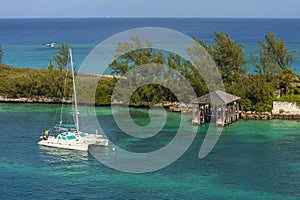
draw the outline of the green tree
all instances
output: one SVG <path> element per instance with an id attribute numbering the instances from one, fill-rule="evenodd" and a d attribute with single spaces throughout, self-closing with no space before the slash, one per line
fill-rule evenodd
<path id="1" fill-rule="evenodd" d="M 207 93 L 208 89 L 205 82 L 204 82 L 203 78 L 198 70 L 189 62 L 183 59 L 180 55 L 175 54 L 177 55 L 171 53 L 171 54 L 168 55 L 167 63 L 169 67 L 173 69 L 182 75 L 185 79 L 189 81 L 190 84 L 193 88 L 197 96 L 201 96 Z M 196 52 L 190 51 L 192 49 L 188 49 L 188 55 L 192 57 L 199 57 L 194 55 L 195 53 Z M 182 92 L 184 95 L 185 87 L 186 86 L 182 86 L 181 94 Z M 195 65 L 197 61 L 198 60 L 194 60 Z M 197 50 L 196 53 L 198 53 Z"/>
<path id="2" fill-rule="evenodd" d="M 193 36 L 192 38 L 203 47 L 204 47 L 204 48 L 208 53 L 208 54 L 212 56 L 213 54 L 213 50 L 211 46 L 212 45 L 210 45 L 204 41 L 197 38 Z"/>
<path id="3" fill-rule="evenodd" d="M 227 85 L 226 90 L 230 93 L 238 96 L 241 97 L 241 103 L 242 107 L 246 110 L 267 111 L 271 111 L 272 109 L 272 104 L 274 97 L 275 86 L 273 82 L 268 81 L 266 76 L 259 75 L 253 74 L 248 74 L 233 84 Z"/>
<path id="4" fill-rule="evenodd" d="M 163 64 L 164 62 L 164 57 L 161 51 L 150 47 L 152 46 L 152 45 L 150 41 L 146 41 L 146 44 L 143 44 L 141 40 L 138 36 L 131 37 L 132 43 L 124 42 L 119 42 L 118 45 L 117 49 L 115 51 L 115 59 L 110 65 L 111 70 L 112 74 L 117 75 L 123 75 L 131 69 L 137 66 L 150 63 L 158 63 Z"/>
<path id="5" fill-rule="evenodd" d="M 49 71 L 53 71 L 54 67 L 54 66 L 51 60 L 50 60 L 48 65 L 48 69 Z"/>
<path id="6" fill-rule="evenodd" d="M 131 70 L 132 75 L 127 74 L 127 78 L 126 81 L 121 79 L 122 87 L 117 89 L 122 89 L 122 92 L 116 92 L 119 94 L 118 101 L 127 99 L 126 94 L 129 93 L 128 89 L 140 85 L 138 84 L 143 81 L 145 75 L 150 79 L 154 80 L 158 73 L 150 64 L 145 71 L 140 72 L 137 67 L 142 65 L 154 63 L 159 64 L 165 63 L 165 58 L 161 50 L 157 50 L 152 47 L 151 41 L 146 41 L 145 45 L 138 36 L 136 36 L 131 38 L 132 42 L 119 42 L 117 48 L 115 52 L 115 59 L 110 65 L 112 75 L 124 75 Z M 161 92 L 163 91 L 163 87 L 156 84 L 149 84 L 143 86 L 139 88 L 132 94 L 130 98 L 130 102 L 125 102 L 138 106 L 146 104 L 151 105 L 155 104 L 163 100 L 163 99 L 158 100 Z"/>
<path id="7" fill-rule="evenodd" d="M 294 53 L 289 51 L 289 49 L 285 47 L 285 41 L 281 38 L 277 39 L 274 33 L 266 32 L 265 38 L 265 42 L 259 40 L 259 58 L 256 58 L 256 61 L 254 65 L 256 67 L 259 74 L 267 76 L 269 81 L 277 81 L 283 83 L 285 89 L 285 93 L 288 94 L 290 93 L 291 83 L 294 78 L 295 78 L 296 74 L 290 67 L 293 62 L 295 57 Z M 276 79 L 275 75 L 279 77 L 278 80 L 274 80 Z"/>
<path id="8" fill-rule="evenodd" d="M 255 56 L 251 55 L 251 62 L 255 68 L 256 74 L 257 72 L 260 76 L 261 75 L 269 77 L 274 77 L 278 72 L 277 64 L 272 57 L 270 53 L 266 47 L 264 43 L 259 42 L 259 56 Z"/>
<path id="9" fill-rule="evenodd" d="M 266 51 L 268 52 L 270 58 L 274 60 L 282 70 L 288 68 L 292 63 L 294 59 L 294 53 L 290 53 L 288 48 L 285 47 L 285 43 L 283 39 L 281 38 L 280 37 L 277 41 L 275 34 L 270 32 L 267 32 L 265 37 L 266 41 L 266 43 L 259 41 L 260 46 Z"/>
<path id="10" fill-rule="evenodd" d="M 59 50 L 58 54 L 54 57 L 54 59 L 57 65 L 58 70 L 61 70 L 59 71 L 66 69 L 67 66 L 69 62 L 69 48 L 67 43 L 62 43 L 60 47 L 59 45 Z"/>
<path id="11" fill-rule="evenodd" d="M 265 39 L 267 41 L 258 41 L 259 45 L 259 58 L 254 66 L 258 69 L 257 70 L 260 74 L 269 75 L 275 75 L 280 73 L 280 70 L 283 70 L 290 67 L 293 61 L 295 56 L 294 53 L 289 52 L 288 48 L 285 47 L 285 43 L 283 39 L 281 38 L 280 37 L 277 41 L 275 34 L 270 32 L 266 32 Z"/>
<path id="12" fill-rule="evenodd" d="M 285 94 L 287 95 L 291 94 L 291 84 L 293 80 L 296 76 L 296 73 L 290 68 L 284 68 L 286 69 L 281 69 L 280 72 L 280 76 L 279 76 L 281 81 L 284 83 L 285 90 Z"/>
<path id="13" fill-rule="evenodd" d="M 213 57 L 215 61 L 221 72 L 224 79 L 229 82 L 237 80 L 241 74 L 245 74 L 246 70 L 244 66 L 247 62 L 244 51 L 243 50 L 243 45 L 237 42 L 233 41 L 230 37 L 229 33 L 224 33 L 216 31 L 215 30 L 216 40 L 215 39 L 216 43 L 213 47 L 214 51 L 213 53 Z"/>
<path id="14" fill-rule="evenodd" d="M 2 46 L 0 43 L 0 64 L 2 64 L 3 53 Z"/>
<path id="15" fill-rule="evenodd" d="M 197 40 L 199 39 L 194 38 L 200 45 L 204 47 L 211 56 L 215 62 L 222 75 L 223 81 L 226 83 L 232 83 L 233 81 L 237 81 L 240 75 L 245 73 L 248 69 L 244 66 L 247 62 L 243 49 L 243 45 L 237 42 L 232 40 L 229 33 L 215 31 L 215 37 L 216 35 L 215 41 L 216 43 L 212 45 L 208 45 L 205 41 Z"/>
<path id="16" fill-rule="evenodd" d="M 177 98 L 184 101 L 189 102 L 190 98 L 188 84 L 181 85 L 179 89 L 176 84 L 172 84 L 176 79 L 177 82 L 182 81 L 183 76 L 186 81 L 187 79 L 197 95 L 204 95 L 208 90 L 198 70 L 189 62 L 184 59 L 179 55 L 169 52 L 153 49 L 150 41 L 147 41 L 144 45 L 139 37 L 132 37 L 132 43 L 127 42 L 119 43 L 116 52 L 115 61 L 110 65 L 112 74 L 123 75 L 129 71 L 134 73 L 124 81 L 123 91 L 118 93 L 126 94 L 125 90 L 134 86 L 139 85 L 145 78 L 158 81 L 163 81 L 172 85 L 173 85 L 172 92 L 160 84 L 151 84 L 145 85 L 137 89 L 131 96 L 131 104 L 136 105 L 153 105 L 165 101 L 177 101 Z M 144 65 L 143 72 L 141 72 L 135 67 L 146 64 L 150 64 L 145 69 Z M 165 65 L 165 68 L 160 66 L 160 70 L 152 65 L 152 63 Z M 170 75 L 170 68 L 175 70 L 178 74 Z M 125 99 L 125 97 L 118 97 L 121 99 Z M 177 93 L 177 97 L 172 93 Z M 130 70 L 134 68 L 136 70 Z"/>
<path id="17" fill-rule="evenodd" d="M 58 47 L 58 52 L 56 56 L 54 56 L 54 60 L 56 64 L 56 68 L 53 64 L 51 60 L 49 61 L 48 70 L 50 74 L 47 80 L 49 80 L 49 89 L 55 97 L 62 98 L 70 99 L 72 95 L 71 76 L 70 72 L 68 70 L 68 65 L 70 61 L 69 54 L 69 48 L 67 43 L 63 43 Z"/>

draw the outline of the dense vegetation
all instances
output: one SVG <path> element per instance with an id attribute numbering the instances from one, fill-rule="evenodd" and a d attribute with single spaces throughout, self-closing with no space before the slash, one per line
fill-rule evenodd
<path id="1" fill-rule="evenodd" d="M 131 95 L 130 104 L 137 105 L 152 105 L 166 101 L 173 102 L 179 99 L 189 102 L 192 99 L 189 99 L 187 91 L 189 90 L 187 85 L 181 84 L 182 85 L 177 84 L 184 78 L 189 81 L 195 92 L 198 96 L 206 94 L 208 90 L 199 72 L 187 61 L 181 58 L 181 56 L 168 52 L 151 48 L 151 42 L 147 41 L 147 45 L 143 45 L 139 37 L 133 37 L 131 45 L 126 42 L 118 44 L 116 51 L 116 58 L 113 63 L 110 64 L 112 74 L 124 76 L 129 70 L 131 74 L 128 77 L 126 82 L 123 86 L 121 93 L 127 94 L 128 88 L 132 88 L 142 82 L 145 78 L 156 81 L 156 83 L 147 84 L 140 87 Z M 157 84 L 163 81 L 166 83 L 172 84 L 172 91 L 161 84 Z M 163 66 L 167 66 L 170 68 L 162 67 L 156 68 L 157 64 L 161 64 Z M 138 67 L 145 65 L 146 69 L 141 71 Z M 171 75 L 171 69 L 172 69 L 178 73 Z M 150 65 L 154 63 L 156 65 Z"/>
<path id="2" fill-rule="evenodd" d="M 70 69 L 68 69 L 69 56 L 68 55 L 68 44 L 62 44 L 59 49 L 58 54 L 54 57 L 55 63 L 54 65 L 51 60 L 49 63 L 48 68 L 43 69 L 21 68 L 16 68 L 8 65 L 0 64 L 0 96 L 8 98 L 27 98 L 32 99 L 37 98 L 44 99 L 49 98 L 47 99 L 55 101 L 72 100 L 72 81 Z M 96 99 L 96 104 L 110 104 L 110 95 L 114 86 L 116 79 L 108 78 L 102 78 L 99 82 L 99 86 L 97 90 Z"/>
<path id="3" fill-rule="evenodd" d="M 6 65 L 0 65 L 0 80 L 1 78 L 0 87 L 0 94 L 5 97 L 12 98 L 18 98 L 22 97 L 31 98 L 37 97 L 62 98 L 63 96 L 65 75 L 61 71 L 52 69 L 51 68 L 38 70 L 39 69 L 28 69 L 14 68 L 10 66 Z"/>
<path id="4" fill-rule="evenodd" d="M 267 31 L 264 41 L 258 41 L 259 53 L 257 56 L 252 55 L 250 59 L 247 59 L 243 50 L 243 45 L 233 40 L 228 33 L 215 31 L 215 44 L 209 44 L 196 38 L 193 39 L 203 46 L 211 56 L 220 72 L 227 92 L 242 97 L 242 105 L 246 110 L 269 111 L 272 109 L 272 102 L 276 99 L 278 95 L 284 96 L 279 100 L 283 100 L 300 103 L 299 96 L 300 90 L 297 88 L 299 80 L 295 72 L 290 68 L 295 56 L 294 52 L 290 52 L 285 46 L 283 39 L 277 39 L 273 33 Z M 66 71 L 66 67 L 69 61 L 67 44 L 61 44 L 58 54 L 54 58 L 54 64 L 50 61 L 47 69 L 23 69 L 15 68 L 5 65 L 0 65 L 0 96 L 16 98 L 21 97 L 40 97 L 61 98 L 64 96 L 71 97 L 71 79 L 70 73 Z M 124 75 L 136 67 L 153 63 L 165 65 L 179 73 L 178 77 L 171 77 L 177 80 L 184 76 L 193 88 L 198 97 L 207 93 L 208 89 L 203 79 L 198 71 L 195 67 L 178 55 L 153 48 L 151 42 L 147 40 L 144 45 L 139 37 L 132 37 L 132 43 L 124 42 L 118 44 L 116 51 L 116 59 L 110 65 L 112 75 Z M 153 105 L 157 103 L 168 101 L 175 102 L 178 98 L 184 99 L 187 88 L 185 84 L 176 89 L 181 90 L 182 96 L 177 96 L 169 89 L 157 83 L 150 83 L 136 89 L 130 98 L 130 103 L 137 106 L 144 105 Z M 99 82 L 95 98 L 96 104 L 110 104 L 113 90 L 119 79 L 113 78 L 101 78 Z M 137 70 L 131 75 L 132 81 L 121 86 L 121 90 L 126 93 L 129 85 L 133 87 L 137 84 L 142 81 L 141 72 Z M 159 72 L 155 69 L 148 66 L 147 71 L 154 79 L 164 78 L 170 81 L 167 76 L 168 72 Z M 250 66 L 254 67 L 255 71 L 248 71 Z M 3 53 L 0 47 L 0 59 Z M 190 100 L 186 97 L 186 101 Z"/>
<path id="5" fill-rule="evenodd" d="M 223 79 L 227 92 L 234 94 L 238 96 L 242 97 L 241 103 L 245 110 L 268 111 L 272 110 L 272 103 L 278 95 L 290 95 L 294 93 L 297 89 L 292 90 L 292 83 L 298 83 L 298 78 L 295 72 L 290 68 L 294 58 L 294 53 L 289 51 L 285 46 L 285 42 L 281 38 L 277 40 L 275 35 L 268 31 L 265 36 L 265 41 L 258 41 L 259 49 L 259 56 L 252 56 L 248 61 L 245 57 L 245 54 L 243 50 L 243 45 L 233 41 L 228 33 L 221 33 L 216 31 L 215 34 L 216 35 L 215 44 L 209 45 L 203 41 L 196 40 L 207 49 L 214 59 L 217 66 L 222 74 Z M 251 65 L 255 68 L 255 72 L 249 72 L 247 69 Z"/>
<path id="6" fill-rule="evenodd" d="M 3 54 L 2 45 L 0 43 L 0 64 L 2 64 L 2 60 Z"/>
<path id="7" fill-rule="evenodd" d="M 257 57 L 252 55 L 250 59 L 246 59 L 242 44 L 232 40 L 229 34 L 215 31 L 215 44 L 209 44 L 196 38 L 193 39 L 203 46 L 211 56 L 220 72 L 227 92 L 242 97 L 241 103 L 245 110 L 268 111 L 272 110 L 272 103 L 276 98 L 277 95 L 290 95 L 299 94 L 299 89 L 296 87 L 299 80 L 294 71 L 290 68 L 294 58 L 294 53 L 289 51 L 285 46 L 283 39 L 277 39 L 273 33 L 267 32 L 265 37 L 265 41 L 258 41 L 259 49 L 259 53 Z M 148 45 L 143 45 L 140 38 L 134 37 L 131 44 L 125 43 L 120 43 L 116 51 L 118 55 L 122 55 L 111 64 L 112 72 L 118 74 L 123 75 L 127 72 L 135 67 L 140 65 L 154 62 L 164 64 L 177 71 L 187 79 L 188 79 L 196 94 L 200 96 L 208 92 L 208 90 L 201 76 L 195 68 L 188 62 L 177 55 L 167 52 L 163 52 L 151 49 L 151 43 L 147 42 Z M 149 84 L 138 89 L 131 97 L 132 103 L 137 104 L 143 102 L 147 102 L 151 104 L 157 103 L 157 101 L 167 100 L 172 101 L 177 99 L 161 86 L 153 84 Z M 255 68 L 254 72 L 248 71 L 250 64 Z M 281 97 L 292 100 L 298 97 Z M 184 84 L 181 91 L 185 90 Z M 134 51 L 131 49 L 139 49 Z"/>

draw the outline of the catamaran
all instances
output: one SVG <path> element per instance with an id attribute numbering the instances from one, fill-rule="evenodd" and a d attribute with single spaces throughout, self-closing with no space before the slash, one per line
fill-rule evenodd
<path id="1" fill-rule="evenodd" d="M 51 131 L 45 131 L 41 139 L 38 143 L 40 145 L 58 148 L 87 151 L 90 145 L 96 145 L 103 146 L 107 147 L 109 140 L 102 135 L 95 133 L 97 134 L 88 133 L 80 131 L 79 122 L 77 101 L 76 92 L 75 79 L 74 66 L 72 56 L 72 52 L 69 48 L 70 63 L 72 72 L 73 93 L 74 97 L 73 96 L 74 104 L 74 125 L 71 126 L 67 124 L 63 124 L 62 119 L 61 119 L 59 124 L 52 129 L 51 134 L 49 132 Z"/>

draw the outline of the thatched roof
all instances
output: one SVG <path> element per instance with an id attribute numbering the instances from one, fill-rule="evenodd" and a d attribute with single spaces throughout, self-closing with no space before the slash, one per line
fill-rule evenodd
<path id="1" fill-rule="evenodd" d="M 197 104 L 206 104 L 223 105 L 229 104 L 231 103 L 240 100 L 240 97 L 227 93 L 223 91 L 218 90 L 213 92 L 212 92 L 196 99 L 192 101 L 192 103 Z"/>

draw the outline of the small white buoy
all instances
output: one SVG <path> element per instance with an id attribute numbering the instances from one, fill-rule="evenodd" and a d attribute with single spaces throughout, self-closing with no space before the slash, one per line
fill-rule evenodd
<path id="1" fill-rule="evenodd" d="M 113 146 L 112 150 L 115 151 L 115 148 Z"/>

